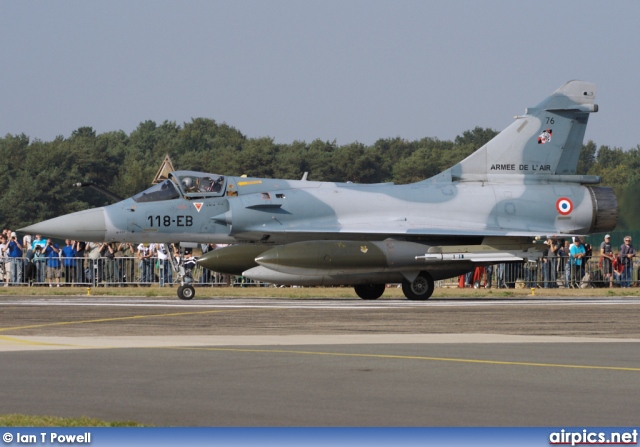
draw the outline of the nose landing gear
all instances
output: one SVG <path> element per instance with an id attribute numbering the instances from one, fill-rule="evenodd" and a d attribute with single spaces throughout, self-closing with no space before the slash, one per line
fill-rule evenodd
<path id="1" fill-rule="evenodd" d="M 190 284 L 186 284 L 178 287 L 177 294 L 180 300 L 191 300 L 195 295 L 195 291 L 194 287 Z"/>

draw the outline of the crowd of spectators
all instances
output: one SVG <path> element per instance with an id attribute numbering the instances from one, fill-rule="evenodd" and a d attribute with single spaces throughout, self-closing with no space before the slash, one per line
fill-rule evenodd
<path id="1" fill-rule="evenodd" d="M 545 249 L 539 259 L 522 262 L 505 263 L 484 267 L 478 267 L 473 271 L 458 278 L 459 287 L 491 288 L 494 283 L 497 288 L 513 288 L 518 281 L 523 282 L 525 287 L 530 288 L 539 287 L 544 288 L 631 287 L 637 282 L 640 277 L 634 263 L 636 255 L 631 236 L 625 236 L 621 245 L 617 249 L 611 242 L 611 237 L 608 233 L 596 250 L 589 244 L 585 244 L 583 238 L 575 237 L 569 239 L 548 239 L 545 243 Z"/>
<path id="2" fill-rule="evenodd" d="M 113 285 L 123 286 L 135 284 L 147 286 L 155 282 L 161 286 L 172 286 L 177 279 L 179 249 L 173 244 L 139 243 L 100 243 L 65 240 L 62 246 L 51 239 L 46 239 L 39 235 L 25 235 L 20 239 L 12 230 L 4 229 L 0 235 L 0 285 L 42 285 L 52 287 L 68 285 Z M 217 275 L 202 268 L 202 275 L 197 279 L 200 284 L 230 284 L 229 276 Z M 185 259 L 189 258 L 195 267 L 195 258 L 189 249 L 185 249 Z M 203 253 L 216 248 L 216 244 L 204 244 L 201 248 Z"/>

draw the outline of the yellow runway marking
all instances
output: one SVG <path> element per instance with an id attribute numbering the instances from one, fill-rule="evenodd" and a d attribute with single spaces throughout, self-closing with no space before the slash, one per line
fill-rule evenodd
<path id="1" fill-rule="evenodd" d="M 84 324 L 121 321 L 140 319 L 155 318 L 173 317 L 193 315 L 200 315 L 227 312 L 234 312 L 250 310 L 259 310 L 257 309 L 226 309 L 224 310 L 198 311 L 190 312 L 184 312 L 164 314 L 138 315 L 122 317 L 117 317 L 75 321 L 68 321 L 30 325 L 0 328 L 0 332 L 4 332 L 16 330 L 39 328 L 58 326 Z"/>
<path id="2" fill-rule="evenodd" d="M 164 348 L 167 349 L 196 350 L 259 353 L 279 353 L 303 355 L 368 358 L 385 359 L 418 360 L 429 361 L 484 364 L 495 365 L 524 366 L 555 368 L 588 369 L 640 372 L 640 367 L 619 367 L 611 366 L 581 365 L 542 363 L 528 362 L 502 361 L 475 359 L 449 358 L 421 356 L 389 355 L 385 354 L 370 354 L 348 353 L 313 351 L 279 350 L 267 350 L 235 348 L 191 347 Z"/>
<path id="3" fill-rule="evenodd" d="M 41 342 L 21 339 L 8 336 L 0 336 L 0 341 L 4 341 L 7 342 L 20 344 L 34 346 L 52 346 L 59 347 L 63 346 L 76 347 L 76 345 L 63 344 L 53 343 Z"/>

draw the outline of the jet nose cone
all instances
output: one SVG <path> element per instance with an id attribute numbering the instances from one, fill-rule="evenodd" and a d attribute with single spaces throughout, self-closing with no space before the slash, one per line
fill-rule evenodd
<path id="1" fill-rule="evenodd" d="M 28 226 L 19 230 L 25 232 L 32 234 L 40 234 L 43 236 L 62 239 L 68 239 L 86 241 L 104 241 L 106 234 L 106 228 L 104 208 L 97 208 L 89 210 L 82 211 L 66 215 Z"/>

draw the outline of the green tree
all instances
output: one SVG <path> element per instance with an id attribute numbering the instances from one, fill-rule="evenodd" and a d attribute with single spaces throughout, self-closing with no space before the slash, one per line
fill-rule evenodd
<path id="1" fill-rule="evenodd" d="M 596 157 L 597 147 L 595 143 L 590 139 L 587 144 L 582 146 L 580 153 L 576 170 L 577 174 L 583 175 L 588 174 L 596 162 Z"/>
<path id="2" fill-rule="evenodd" d="M 274 175 L 276 178 L 295 179 L 300 179 L 304 173 L 309 171 L 309 164 L 307 158 L 307 145 L 303 142 L 296 141 L 289 145 L 278 145 L 278 149 L 274 163 Z"/>
<path id="3" fill-rule="evenodd" d="M 316 139 L 309 145 L 306 156 L 309 168 L 309 178 L 318 181 L 339 181 L 338 177 L 335 173 L 335 169 L 332 163 L 332 155 L 336 148 L 336 142 L 323 141 Z"/>

